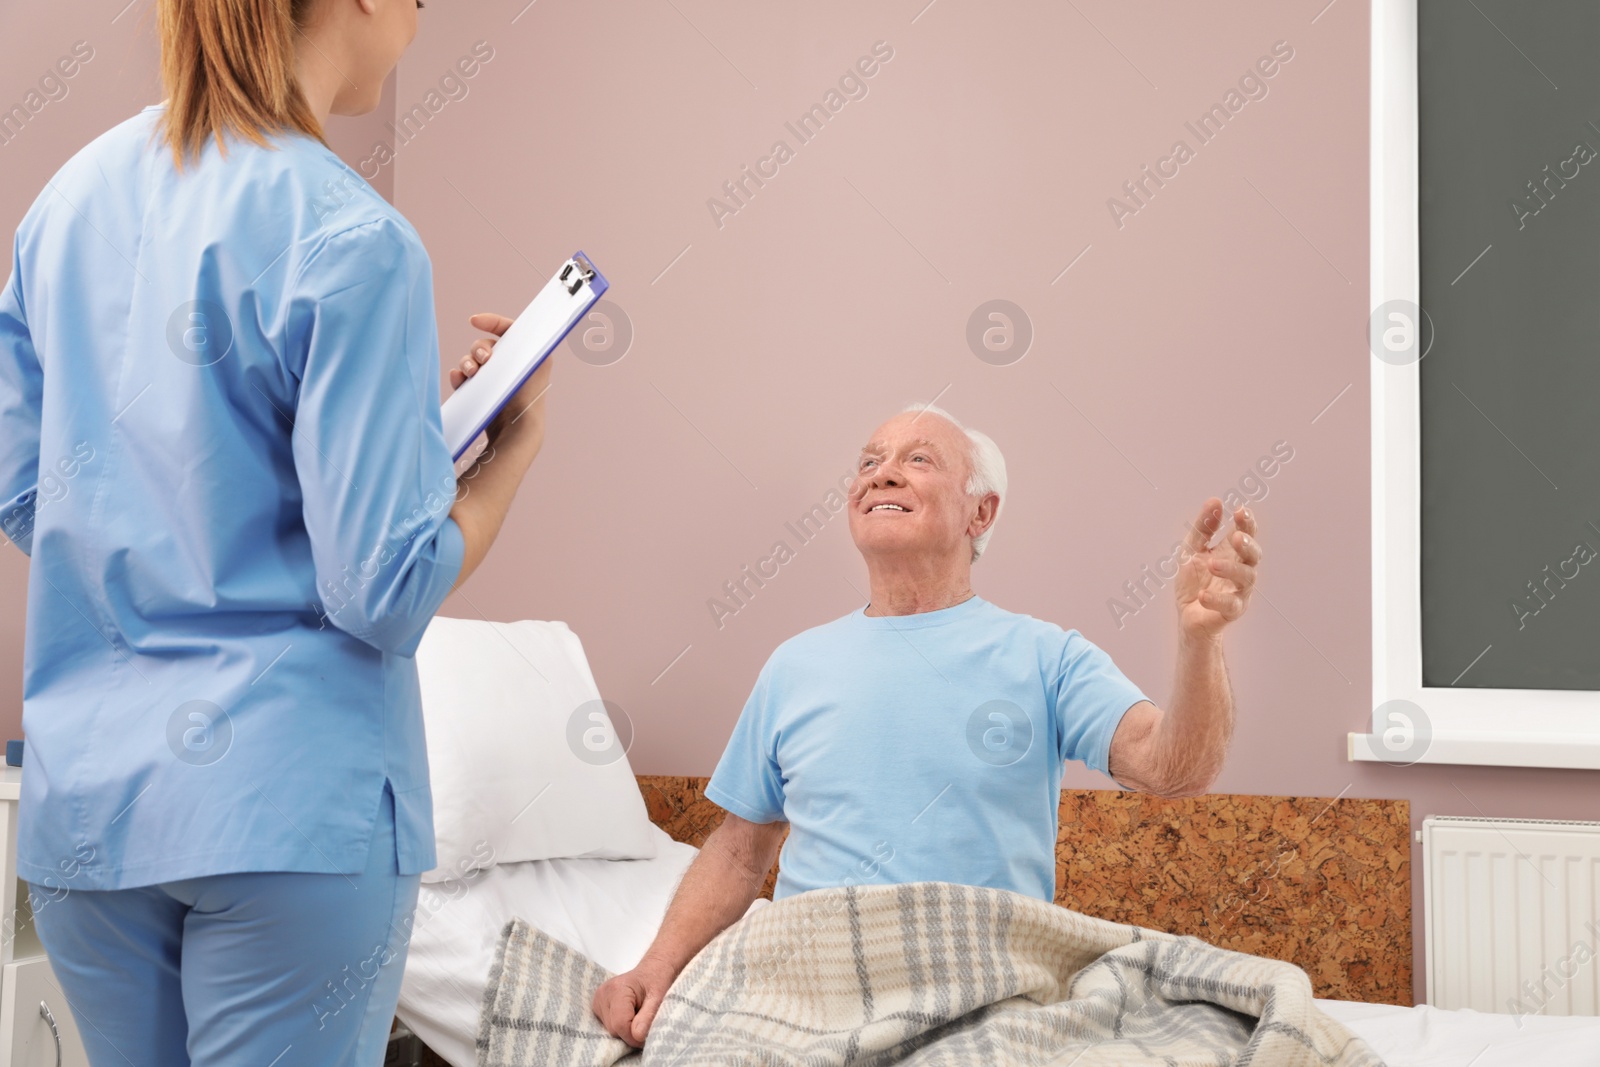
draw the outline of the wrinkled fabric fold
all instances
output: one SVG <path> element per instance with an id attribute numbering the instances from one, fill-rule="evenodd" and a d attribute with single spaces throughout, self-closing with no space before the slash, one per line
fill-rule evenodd
<path id="1" fill-rule="evenodd" d="M 637 1064 L 641 1067 L 729 1067 L 758 1064 L 853 1065 L 965 1065 L 1115 1067 L 1230 1065 L 1273 1067 L 1382 1067 L 1369 1046 L 1315 1007 L 1308 976 L 1292 964 L 1219 949 L 1194 939 L 1100 920 L 1009 891 L 940 883 L 846 887 L 801 894 L 752 913 L 719 936 L 686 967 L 661 1005 L 642 1054 L 609 1035 L 589 1010 L 594 992 L 608 972 L 517 919 L 505 927 L 485 997 L 478 1044 L 479 1067 Z"/>

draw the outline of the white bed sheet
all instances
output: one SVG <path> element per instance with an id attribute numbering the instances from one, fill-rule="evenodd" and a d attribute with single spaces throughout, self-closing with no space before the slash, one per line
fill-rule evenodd
<path id="1" fill-rule="evenodd" d="M 1392 1067 L 1600 1067 L 1600 1019 L 1510 1015 L 1443 1010 L 1427 1006 L 1409 1008 L 1319 999 L 1316 1004 L 1367 1042 Z"/>
<path id="2" fill-rule="evenodd" d="M 675 888 L 698 851 L 651 826 L 657 836 L 656 858 L 639 860 L 555 859 L 504 864 L 476 873 L 479 877 L 422 885 L 396 1015 L 432 1049 L 454 1067 L 473 1067 L 479 1012 L 500 930 L 508 919 L 520 917 L 616 973 L 634 967 L 653 939 Z"/>
<path id="3" fill-rule="evenodd" d="M 454 1067 L 473 1067 L 479 1010 L 499 932 L 509 918 L 521 917 L 616 973 L 635 966 L 654 937 L 677 883 L 697 852 L 657 830 L 659 847 L 655 859 L 616 861 L 589 859 L 545 860 L 499 865 L 469 879 L 422 886 L 397 1014 L 432 1049 Z M 1527 1016 L 1520 1021 L 1508 1015 L 1319 1000 L 1317 1005 L 1368 1042 L 1390 1067 L 1600 1067 L 1600 1019 Z"/>

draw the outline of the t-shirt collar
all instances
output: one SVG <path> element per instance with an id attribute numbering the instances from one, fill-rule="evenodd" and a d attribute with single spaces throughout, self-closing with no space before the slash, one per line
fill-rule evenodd
<path id="1" fill-rule="evenodd" d="M 865 614 L 866 605 L 855 610 L 851 617 L 859 624 L 871 629 L 888 630 L 918 629 L 942 625 L 969 617 L 987 603 L 979 596 L 973 595 L 968 599 L 950 607 L 905 615 L 889 615 L 869 616 Z"/>

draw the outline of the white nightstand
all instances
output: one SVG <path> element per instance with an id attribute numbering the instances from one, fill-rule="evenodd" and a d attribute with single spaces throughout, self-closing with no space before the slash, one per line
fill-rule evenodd
<path id="1" fill-rule="evenodd" d="M 0 873 L 0 1067 L 88 1067 L 88 1059 L 67 1001 L 58 984 L 34 928 L 25 885 L 16 874 L 16 847 L 21 768 L 0 767 L 0 854 L 3 858 L 3 869 Z"/>

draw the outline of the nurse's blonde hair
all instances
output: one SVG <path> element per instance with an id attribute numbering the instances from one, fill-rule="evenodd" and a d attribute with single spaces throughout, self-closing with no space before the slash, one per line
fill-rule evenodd
<path id="1" fill-rule="evenodd" d="M 225 155 L 223 136 L 227 132 L 265 146 L 264 133 L 297 130 L 325 143 L 322 128 L 300 89 L 296 73 L 296 37 L 307 25 L 319 0 L 158 0 L 157 13 L 161 53 L 161 76 L 168 104 L 161 118 L 160 134 L 173 152 L 175 165 L 181 169 L 187 157 L 200 155 L 207 138 L 214 138 Z"/>

